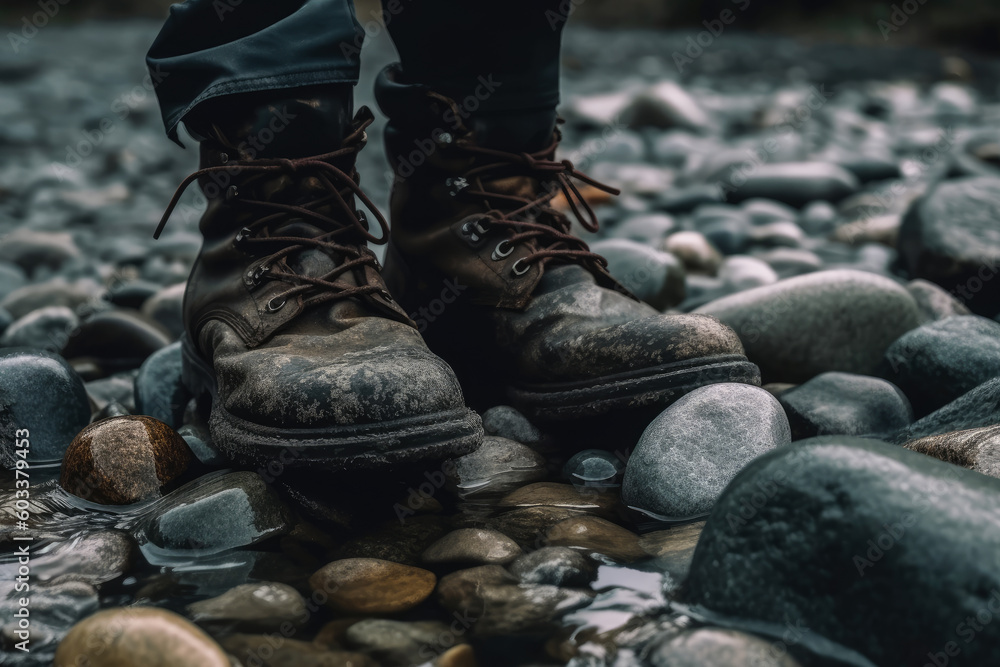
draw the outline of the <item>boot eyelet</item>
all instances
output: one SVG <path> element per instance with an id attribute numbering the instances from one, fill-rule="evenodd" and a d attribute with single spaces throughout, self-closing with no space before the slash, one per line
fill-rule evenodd
<path id="1" fill-rule="evenodd" d="M 262 265 L 257 267 L 251 267 L 245 275 L 244 280 L 245 284 L 250 288 L 254 288 L 260 285 L 264 276 L 271 268 L 267 265 Z"/>
<path id="2" fill-rule="evenodd" d="M 454 139 L 452 134 L 447 132 L 443 132 L 438 135 L 437 141 L 442 144 L 449 144 L 453 143 Z"/>
<path id="3" fill-rule="evenodd" d="M 238 244 L 242 242 L 248 238 L 253 232 L 247 227 L 243 227 L 237 234 L 234 240 L 234 244 Z"/>
<path id="4" fill-rule="evenodd" d="M 493 251 L 491 258 L 494 261 L 499 261 L 513 253 L 514 245 L 505 239 L 499 242 Z M 506 244 L 507 248 L 505 251 L 501 248 Z"/>
<path id="5" fill-rule="evenodd" d="M 392 295 L 386 290 L 380 290 L 380 294 L 386 302 L 391 303 L 394 301 Z"/>
<path id="6" fill-rule="evenodd" d="M 449 194 L 453 197 L 469 186 L 468 181 L 462 177 L 456 178 L 447 178 L 444 184 L 449 187 Z"/>
<path id="7" fill-rule="evenodd" d="M 516 261 L 511 268 L 512 273 L 516 276 L 521 276 L 525 274 L 529 271 L 531 267 L 530 263 L 526 262 L 521 258 Z M 523 266 L 523 268 L 519 268 L 519 266 Z"/>
<path id="8" fill-rule="evenodd" d="M 489 226 L 484 227 L 483 222 L 487 218 L 485 218 L 471 222 L 466 222 L 462 227 L 462 233 L 469 237 L 470 241 L 477 244 L 489 231 Z"/>
<path id="9" fill-rule="evenodd" d="M 229 157 L 227 153 L 223 152 L 219 156 L 220 163 L 224 164 L 228 163 L 229 159 Z"/>
<path id="10" fill-rule="evenodd" d="M 269 312 L 276 312 L 282 308 L 286 304 L 287 300 L 283 295 L 279 295 L 274 297 L 268 301 L 266 307 Z M 274 302 L 280 298 L 280 302 L 276 303 Z"/>
<path id="11" fill-rule="evenodd" d="M 239 190 L 237 186 L 232 185 L 226 190 L 226 194 L 225 196 L 227 201 L 231 201 L 236 199 L 239 195 Z"/>

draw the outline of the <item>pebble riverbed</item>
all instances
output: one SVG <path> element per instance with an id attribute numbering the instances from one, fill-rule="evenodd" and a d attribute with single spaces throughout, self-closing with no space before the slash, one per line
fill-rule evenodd
<path id="1" fill-rule="evenodd" d="M 165 139 L 142 57 L 159 26 L 147 21 L 46 27 L 15 52 L 0 52 L 0 633 L 0 665 L 115 665 L 476 666 L 900 665 L 1000 664 L 1000 93 L 1000 61 L 949 56 L 929 50 L 808 45 L 786 38 L 725 33 L 689 53 L 695 34 L 568 28 L 564 48 L 564 156 L 594 177 L 623 190 L 613 202 L 589 191 L 603 230 L 583 234 L 621 282 L 661 311 L 710 313 L 732 326 L 762 373 L 764 387 L 719 383 L 697 389 L 659 414 L 589 433 L 537 427 L 507 405 L 483 410 L 487 439 L 477 453 L 396 475 L 333 481 L 272 469 L 234 471 L 213 447 L 200 406 L 181 389 L 178 339 L 183 282 L 200 247 L 197 198 L 190 191 L 159 242 L 150 236 L 175 187 L 197 164 L 196 150 L 182 151 Z M 389 189 L 379 120 L 359 161 L 363 187 L 384 211 Z M 371 80 L 394 53 L 384 34 L 371 34 L 356 103 L 372 105 Z M 19 550 L 30 549 L 30 577 L 19 581 Z M 24 608 L 30 615 L 30 653 L 16 648 L 24 639 Z M 30 454 L 16 447 L 16 430 L 30 430 Z"/>

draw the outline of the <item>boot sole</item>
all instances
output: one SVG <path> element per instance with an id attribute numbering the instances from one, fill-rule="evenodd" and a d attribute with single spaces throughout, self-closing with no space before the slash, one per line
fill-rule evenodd
<path id="1" fill-rule="evenodd" d="M 611 375 L 592 380 L 578 382 L 523 385 L 508 387 L 508 396 L 528 417 L 543 421 L 563 421 L 652 406 L 666 407 L 685 394 L 701 386 L 727 382 L 760 385 L 760 370 L 742 355 L 720 355 L 686 360 L 633 372 Z"/>
<path id="2" fill-rule="evenodd" d="M 332 471 L 364 469 L 375 470 L 393 468 L 420 461 L 445 459 L 466 454 L 478 448 L 484 436 L 481 419 L 474 411 L 466 408 L 368 424 L 304 428 L 271 427 L 252 422 L 227 412 L 218 399 L 217 381 L 211 366 L 201 358 L 185 335 L 182 339 L 182 380 L 195 397 L 207 393 L 211 395 L 212 405 L 209 426 L 214 444 L 235 463 L 248 467 L 265 467 L 272 476 L 288 468 L 320 468 Z"/>

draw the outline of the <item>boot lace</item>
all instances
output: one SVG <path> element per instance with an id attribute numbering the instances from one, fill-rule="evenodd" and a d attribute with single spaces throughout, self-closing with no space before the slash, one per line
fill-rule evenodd
<path id="1" fill-rule="evenodd" d="M 454 193 L 484 199 L 491 208 L 478 222 L 480 233 L 492 227 L 509 230 L 513 233 L 501 241 L 494 253 L 501 257 L 509 255 L 515 245 L 535 238 L 538 249 L 518 261 L 513 268 L 514 274 L 523 275 L 535 261 L 543 265 L 554 260 L 570 263 L 596 262 L 606 269 L 608 263 L 602 256 L 591 251 L 584 240 L 572 234 L 570 219 L 550 206 L 553 199 L 562 194 L 574 216 L 584 229 L 597 233 L 599 223 L 593 210 L 572 179 L 578 180 L 607 193 L 619 195 L 618 189 L 599 182 L 578 170 L 570 160 L 555 161 L 554 157 L 558 142 L 558 137 L 546 148 L 534 153 L 513 153 L 471 145 L 455 147 L 479 157 L 479 164 L 451 183 Z M 508 176 L 512 174 L 532 177 L 541 184 L 541 192 L 533 198 L 476 188 L 469 184 L 473 182 Z"/>
<path id="2" fill-rule="evenodd" d="M 230 186 L 225 196 L 231 205 L 266 212 L 238 232 L 234 243 L 252 255 L 255 248 L 272 250 L 250 268 L 244 279 L 248 286 L 255 287 L 265 280 L 276 280 L 290 284 L 288 289 L 272 297 L 267 306 L 272 312 L 279 309 L 291 298 L 304 293 L 303 306 L 378 293 L 391 302 L 388 292 L 382 286 L 367 284 L 362 267 L 381 268 L 375 255 L 364 245 L 365 241 L 381 245 L 388 241 L 388 223 L 360 187 L 356 171 L 347 172 L 332 163 L 356 154 L 364 145 L 364 129 L 373 121 L 369 118 L 346 140 L 343 148 L 325 154 L 293 159 L 261 159 L 204 167 L 192 173 L 181 182 L 169 203 L 153 235 L 158 238 L 185 190 L 202 176 L 237 169 L 241 176 L 262 180 L 278 175 L 293 174 L 301 178 L 314 177 L 322 185 L 314 199 L 295 204 L 241 197 L 237 186 Z M 279 270 L 275 267 L 282 258 L 310 248 L 320 250 L 338 262 L 333 270 L 319 276 Z M 327 232 L 312 238 L 297 236 L 256 236 L 261 231 L 296 218 L 312 221 Z M 349 202 L 353 194 L 377 220 L 380 232 L 378 236 L 371 234 L 363 211 L 354 209 Z M 353 284 L 337 279 L 351 271 L 361 284 Z M 335 217 L 319 211 L 332 206 Z"/>

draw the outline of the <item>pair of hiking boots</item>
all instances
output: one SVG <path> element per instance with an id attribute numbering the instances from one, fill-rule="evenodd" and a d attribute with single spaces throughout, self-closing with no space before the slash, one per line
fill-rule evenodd
<path id="1" fill-rule="evenodd" d="M 379 76 L 376 99 L 390 118 L 385 140 L 396 177 L 391 198 L 392 229 L 361 190 L 354 159 L 365 144 L 372 113 L 363 107 L 351 121 L 350 90 L 268 100 L 221 108 L 187 122 L 201 146 L 201 168 L 182 183 L 156 231 L 158 236 L 184 188 L 197 180 L 210 203 L 199 225 L 205 241 L 189 278 L 184 303 L 183 374 L 191 391 L 212 394 L 211 431 L 215 443 L 237 463 L 253 466 L 275 460 L 331 470 L 399 466 L 415 460 L 455 456 L 475 449 L 484 437 L 480 418 L 466 403 L 482 407 L 509 401 L 533 420 L 550 422 L 613 414 L 643 406 L 664 406 L 695 387 L 716 381 L 759 382 L 757 367 L 747 361 L 737 334 L 710 316 L 661 313 L 639 301 L 609 275 L 605 261 L 572 233 L 570 220 L 551 205 L 561 196 L 585 228 L 596 230 L 598 222 L 573 180 L 610 191 L 554 156 L 561 134 L 550 124 L 535 151 L 500 151 L 488 125 L 465 120 L 454 101 L 404 80 L 392 66 Z M 368 246 L 388 242 L 384 268 Z"/>

